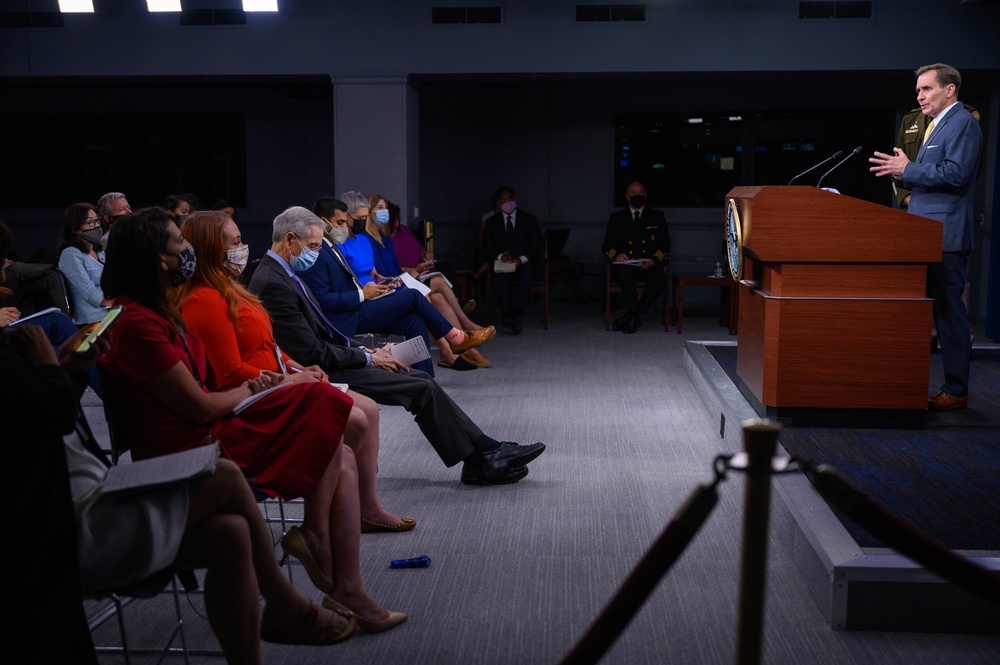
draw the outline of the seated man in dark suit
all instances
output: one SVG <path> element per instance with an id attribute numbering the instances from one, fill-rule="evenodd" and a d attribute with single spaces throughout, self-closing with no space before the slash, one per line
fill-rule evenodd
<path id="1" fill-rule="evenodd" d="M 332 381 L 346 383 L 354 390 L 382 404 L 403 406 L 413 415 L 418 426 L 447 466 L 463 462 L 462 481 L 467 484 L 505 484 L 517 482 L 528 474 L 526 465 L 545 450 L 542 443 L 519 446 L 515 443 L 497 441 L 484 434 L 427 373 L 410 369 L 392 357 L 388 346 L 372 351 L 357 347 L 327 320 L 308 288 L 295 273 L 310 267 L 323 245 L 323 222 L 303 207 L 291 207 L 274 219 L 272 247 L 262 259 L 250 282 L 250 289 L 260 297 L 272 318 L 275 339 L 282 348 L 299 362 L 322 367 Z"/>
<path id="2" fill-rule="evenodd" d="M 504 269 L 494 271 L 494 288 L 502 314 L 502 324 L 516 334 L 521 333 L 522 325 L 519 319 L 523 314 L 530 296 L 534 270 L 542 261 L 543 239 L 537 218 L 529 212 L 517 209 L 516 194 L 512 188 L 504 186 L 497 190 L 496 204 L 500 211 L 486 220 L 483 235 L 484 254 L 489 262 L 497 261 Z"/>
<path id="3" fill-rule="evenodd" d="M 611 214 L 603 244 L 603 250 L 612 264 L 612 276 L 619 282 L 625 307 L 624 315 L 614 320 L 612 327 L 627 334 L 635 333 L 641 322 L 640 316 L 664 292 L 666 284 L 662 264 L 669 259 L 670 245 L 669 234 L 663 213 L 646 205 L 646 191 L 642 182 L 631 182 L 625 192 L 629 207 Z M 638 299 L 636 284 L 640 280 L 646 281 L 642 297 Z M 641 265 L 634 265 L 634 261 L 641 261 Z"/>
<path id="4" fill-rule="evenodd" d="M 344 334 L 350 337 L 358 333 L 376 332 L 402 335 L 407 338 L 422 337 L 426 344 L 428 328 L 434 337 L 447 339 L 452 356 L 443 361 L 455 362 L 459 354 L 488 340 L 492 335 L 489 328 L 466 332 L 453 327 L 422 294 L 415 290 L 400 287 L 389 294 L 390 286 L 370 282 L 362 287 L 360 281 L 337 246 L 346 240 L 350 219 L 346 203 L 331 197 L 323 197 L 316 202 L 314 213 L 325 223 L 326 237 L 315 264 L 298 274 L 315 296 L 327 318 Z M 433 364 L 429 359 L 416 364 L 415 368 L 433 375 Z"/>

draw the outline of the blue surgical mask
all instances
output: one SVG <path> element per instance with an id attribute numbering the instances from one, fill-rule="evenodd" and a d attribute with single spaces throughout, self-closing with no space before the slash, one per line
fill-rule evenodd
<path id="1" fill-rule="evenodd" d="M 388 223 L 390 215 L 388 209 L 381 209 L 374 212 L 375 217 L 374 217 L 376 224 L 380 227 L 384 226 Z"/>
<path id="2" fill-rule="evenodd" d="M 308 249 L 302 245 L 300 241 L 296 237 L 296 242 L 298 242 L 301 248 L 300 256 L 290 255 L 290 266 L 297 272 L 301 272 L 309 270 L 316 262 L 319 256 L 319 251 Z"/>

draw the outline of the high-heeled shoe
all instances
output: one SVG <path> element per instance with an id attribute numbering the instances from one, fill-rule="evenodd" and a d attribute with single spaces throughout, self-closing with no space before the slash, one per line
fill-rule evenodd
<path id="1" fill-rule="evenodd" d="M 377 620 L 366 619 L 360 616 L 357 612 L 353 612 L 327 594 L 322 601 L 323 607 L 336 611 L 343 612 L 352 612 L 357 625 L 367 632 L 372 633 L 384 632 L 406 621 L 408 617 L 407 613 L 388 610 L 388 618 Z"/>
<path id="2" fill-rule="evenodd" d="M 304 538 L 298 528 L 293 526 L 286 532 L 281 541 L 283 556 L 280 563 L 285 565 L 289 555 L 293 556 L 301 562 L 308 576 L 315 587 L 326 594 L 332 593 L 333 584 L 320 568 L 308 547 Z"/>
<path id="3" fill-rule="evenodd" d="M 333 612 L 345 619 L 345 627 L 338 632 L 333 623 L 325 624 L 320 623 L 319 610 L 316 604 L 312 603 L 310 608 L 300 625 L 292 629 L 276 630 L 266 625 L 261 626 L 261 640 L 267 642 L 281 644 L 322 646 L 336 644 L 347 639 L 354 633 L 356 626 L 356 620 L 352 612 L 334 609 Z"/>

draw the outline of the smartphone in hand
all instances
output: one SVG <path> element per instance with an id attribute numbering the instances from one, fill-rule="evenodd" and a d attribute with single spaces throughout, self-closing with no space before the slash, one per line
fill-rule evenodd
<path id="1" fill-rule="evenodd" d="M 117 306 L 109 309 L 102 320 L 100 322 L 90 324 L 88 333 L 74 351 L 76 353 L 83 354 L 89 351 L 94 342 L 111 326 L 124 309 L 124 306 Z"/>

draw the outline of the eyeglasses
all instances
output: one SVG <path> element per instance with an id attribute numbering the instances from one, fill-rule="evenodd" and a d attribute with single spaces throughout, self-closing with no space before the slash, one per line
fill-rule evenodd
<path id="1" fill-rule="evenodd" d="M 295 240 L 299 243 L 302 248 L 311 251 L 315 252 L 320 250 L 322 246 L 322 242 L 312 243 L 307 243 L 309 244 L 302 243 L 300 239 L 296 236 Z"/>
<path id="2" fill-rule="evenodd" d="M 93 219 L 89 219 L 85 221 L 81 224 L 81 228 L 86 229 L 91 229 L 100 226 L 100 221 L 97 217 Z"/>

